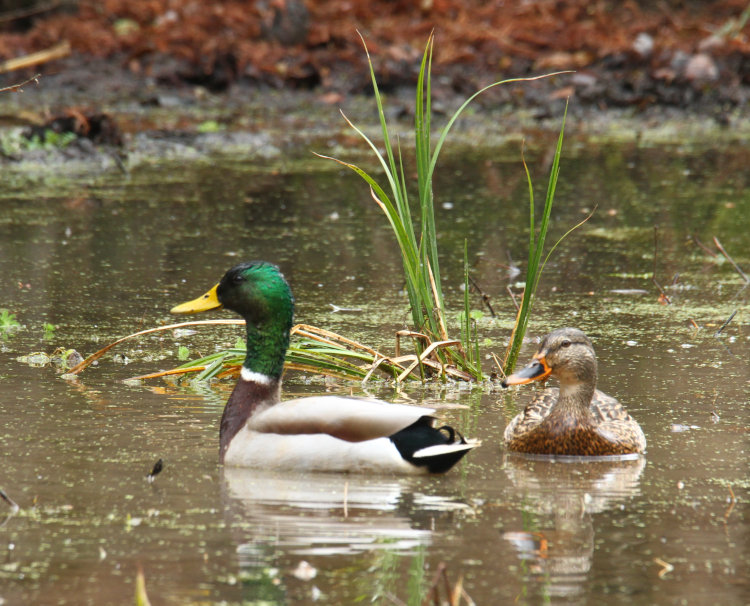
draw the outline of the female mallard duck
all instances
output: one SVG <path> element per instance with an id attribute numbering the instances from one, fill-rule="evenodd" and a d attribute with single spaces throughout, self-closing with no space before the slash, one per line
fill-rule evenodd
<path id="1" fill-rule="evenodd" d="M 201 297 L 173 308 L 171 313 L 193 313 L 224 307 L 241 315 L 246 320 L 247 352 L 240 377 L 224 409 L 220 430 L 220 461 L 231 466 L 318 471 L 375 471 L 405 473 L 441 473 L 447 471 L 479 442 L 465 440 L 452 427 L 433 428 L 433 409 L 385 403 L 376 400 L 329 396 L 317 396 L 280 402 L 281 377 L 293 319 L 294 300 L 288 284 L 276 266 L 265 262 L 252 262 L 238 265 L 227 272 L 218 284 Z"/>
<path id="2" fill-rule="evenodd" d="M 506 428 L 504 438 L 507 450 L 532 454 L 599 456 L 643 453 L 647 443 L 641 428 L 617 400 L 596 389 L 597 363 L 593 346 L 581 330 L 563 327 L 545 336 L 533 360 L 527 367 L 505 379 L 503 386 L 524 384 L 554 376 L 560 381 L 560 388 L 549 388 L 533 399 L 523 412 L 517 415 Z"/>

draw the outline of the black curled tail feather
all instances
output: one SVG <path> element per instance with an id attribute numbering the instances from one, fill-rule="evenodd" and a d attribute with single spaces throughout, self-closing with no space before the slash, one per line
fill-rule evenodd
<path id="1" fill-rule="evenodd" d="M 400 454 L 405 460 L 414 465 L 427 468 L 431 473 L 443 473 L 447 471 L 461 459 L 469 449 L 437 453 L 431 456 L 415 457 L 415 453 L 428 447 L 435 446 L 458 444 L 468 444 L 462 435 L 452 427 L 445 425 L 439 428 L 432 427 L 432 418 L 428 416 L 423 416 L 409 426 L 390 436 L 390 440 L 394 443 Z"/>
<path id="2" fill-rule="evenodd" d="M 465 439 L 462 434 L 452 427 L 447 425 L 443 425 L 435 430 L 440 432 L 444 431 L 448 433 L 448 441 L 444 443 L 451 444 L 458 443 L 463 444 L 467 443 Z M 456 436 L 458 436 L 458 441 L 456 440 Z"/>

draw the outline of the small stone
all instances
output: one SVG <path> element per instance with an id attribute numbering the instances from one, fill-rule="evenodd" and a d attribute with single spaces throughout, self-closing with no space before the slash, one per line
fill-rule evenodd
<path id="1" fill-rule="evenodd" d="M 304 581 L 308 581 L 313 579 L 317 574 L 317 569 L 305 560 L 301 560 L 297 566 L 292 573 L 294 577 L 300 580 Z"/>
<path id="2" fill-rule="evenodd" d="M 575 86 L 585 88 L 589 88 L 594 86 L 597 82 L 597 77 L 593 74 L 589 72 L 575 72 L 571 77 L 571 81 Z"/>
<path id="3" fill-rule="evenodd" d="M 73 349 L 72 349 L 65 352 L 64 363 L 64 368 L 70 369 L 74 367 L 83 362 L 83 357 L 80 353 Z"/>
<path id="4" fill-rule="evenodd" d="M 675 72 L 682 72 L 685 68 L 691 57 L 686 53 L 680 50 L 675 52 L 670 61 L 670 68 Z"/>
<path id="5" fill-rule="evenodd" d="M 641 32 L 636 37 L 632 45 L 632 49 L 643 58 L 647 58 L 652 54 L 654 46 L 654 40 L 652 36 L 645 32 Z"/>
<path id="6" fill-rule="evenodd" d="M 719 76 L 719 70 L 714 60 L 708 55 L 704 53 L 699 53 L 691 57 L 685 66 L 684 75 L 686 79 L 692 82 L 709 82 L 717 80 Z"/>

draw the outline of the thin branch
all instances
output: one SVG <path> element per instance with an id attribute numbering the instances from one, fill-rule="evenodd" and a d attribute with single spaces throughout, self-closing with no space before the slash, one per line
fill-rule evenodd
<path id="1" fill-rule="evenodd" d="M 736 502 L 736 497 L 731 485 L 728 485 L 728 489 L 730 496 L 729 505 L 724 515 L 724 520 L 726 521 L 733 510 L 735 506 Z"/>
<path id="2" fill-rule="evenodd" d="M 0 73 L 10 72 L 35 66 L 68 56 L 71 52 L 71 44 L 66 40 L 50 48 L 23 56 L 10 59 L 0 63 Z"/>
<path id="3" fill-rule="evenodd" d="M 698 246 L 705 252 L 710 256 L 715 258 L 718 255 L 713 251 L 711 250 L 704 244 L 694 235 L 691 236 L 691 237 L 695 244 Z"/>
<path id="4" fill-rule="evenodd" d="M 23 92 L 23 87 L 28 84 L 32 82 L 38 85 L 41 74 L 35 74 L 35 75 L 20 83 L 1 88 L 0 89 L 0 93 L 5 92 Z"/>
<path id="5" fill-rule="evenodd" d="M 491 352 L 491 355 L 499 371 L 503 378 L 504 380 L 506 377 L 506 373 L 504 372 L 502 364 L 499 359 L 497 355 L 493 352 Z"/>
<path id="6" fill-rule="evenodd" d="M 659 301 L 663 302 L 669 306 L 671 304 L 671 300 L 665 292 L 662 287 L 656 279 L 652 276 L 652 283 L 656 286 L 660 293 Z"/>
<path id="7" fill-rule="evenodd" d="M 743 279 L 746 283 L 750 283 L 750 279 L 742 270 L 734 260 L 729 255 L 723 247 L 717 237 L 713 237 L 714 242 L 718 249 L 733 266 Z"/>
<path id="8" fill-rule="evenodd" d="M 4 490 L 0 489 L 0 498 L 6 502 L 11 508 L 14 513 L 20 510 L 20 508 L 18 504 L 6 494 Z"/>
<path id="9" fill-rule="evenodd" d="M 69 370 L 67 374 L 78 374 L 98 359 L 115 346 L 125 341 L 135 337 L 155 332 L 169 330 L 188 326 L 201 325 L 221 324 L 228 325 L 241 325 L 245 324 L 245 320 L 204 320 L 200 321 L 193 321 L 185 322 L 147 329 L 128 335 L 117 340 L 94 353 L 80 363 Z"/>
<path id="10" fill-rule="evenodd" d="M 480 296 L 483 302 L 487 307 L 492 317 L 495 319 L 496 315 L 493 308 L 490 302 L 490 295 L 486 294 L 479 286 L 473 278 L 469 274 L 468 278 L 474 288 Z"/>
<path id="11" fill-rule="evenodd" d="M 506 289 L 508 293 L 517 312 L 521 309 L 520 308 L 516 298 L 512 290 L 510 285 L 506 285 Z"/>
<path id="12" fill-rule="evenodd" d="M 656 557 L 652 559 L 655 563 L 662 567 L 657 574 L 660 579 L 664 578 L 664 576 L 674 570 L 674 566 L 670 563 L 663 560 L 660 558 Z"/>
<path id="13" fill-rule="evenodd" d="M 441 577 L 446 568 L 445 562 L 440 562 L 434 575 L 431 583 L 427 591 L 421 606 L 429 606 L 430 598 L 432 597 L 433 604 L 439 604 L 438 587 Z"/>
<path id="14" fill-rule="evenodd" d="M 732 320 L 735 316 L 737 314 L 738 310 L 734 310 L 730 316 L 729 317 L 716 332 L 714 336 L 719 336 L 722 332 Z"/>

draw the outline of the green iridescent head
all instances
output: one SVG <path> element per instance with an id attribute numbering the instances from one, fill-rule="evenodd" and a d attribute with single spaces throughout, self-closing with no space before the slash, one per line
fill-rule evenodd
<path id="1" fill-rule="evenodd" d="M 285 354 L 289 343 L 289 332 L 293 324 L 294 299 L 288 284 L 276 265 L 261 261 L 240 264 L 227 271 L 219 283 L 201 297 L 173 308 L 171 313 L 194 313 L 223 307 L 236 312 L 247 321 L 247 355 L 244 366 L 250 370 L 273 377 L 279 377 L 282 373 Z"/>

